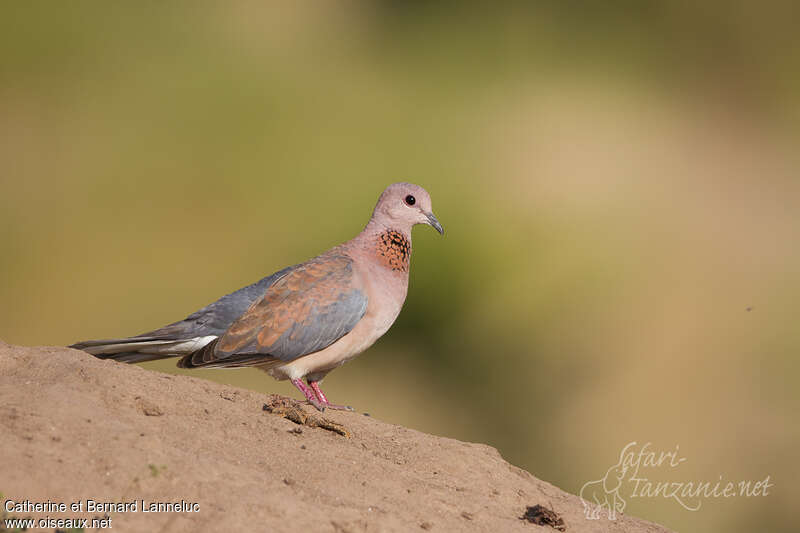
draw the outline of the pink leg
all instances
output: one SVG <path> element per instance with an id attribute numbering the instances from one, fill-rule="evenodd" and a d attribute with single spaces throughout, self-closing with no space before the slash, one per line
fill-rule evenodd
<path id="1" fill-rule="evenodd" d="M 318 381 L 309 381 L 308 383 L 315 393 L 317 398 L 322 405 L 331 409 L 338 410 L 344 410 L 351 411 L 355 410 L 352 407 L 348 406 L 333 404 L 329 402 L 324 394 L 321 389 Z"/>
<path id="2" fill-rule="evenodd" d="M 314 391 L 310 390 L 302 380 L 298 379 L 292 379 L 291 382 L 294 386 L 302 392 L 308 401 L 310 403 L 316 408 L 320 411 L 324 411 L 326 405 L 318 399 Z"/>

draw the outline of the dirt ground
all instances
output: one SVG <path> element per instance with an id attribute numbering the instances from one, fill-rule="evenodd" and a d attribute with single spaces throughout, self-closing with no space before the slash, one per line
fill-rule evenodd
<path id="1" fill-rule="evenodd" d="M 0 343 L 0 488 L 6 500 L 40 502 L 139 502 L 136 511 L 109 512 L 113 531 L 161 532 L 234 531 L 523 531 L 616 532 L 661 532 L 667 529 L 629 516 L 589 521 L 585 518 L 581 500 L 506 462 L 494 448 L 430 435 L 379 421 L 359 413 L 325 411 L 324 415 L 287 399 L 228 387 L 189 377 L 167 375 L 96 358 L 79 351 L 56 347 L 18 347 Z M 182 502 L 197 504 L 194 512 L 143 512 L 143 507 L 158 502 Z M 13 516 L 103 518 L 104 512 L 86 512 L 11 512 Z M 538 504 L 556 513 L 537 513 L 552 525 L 536 525 L 521 518 Z"/>

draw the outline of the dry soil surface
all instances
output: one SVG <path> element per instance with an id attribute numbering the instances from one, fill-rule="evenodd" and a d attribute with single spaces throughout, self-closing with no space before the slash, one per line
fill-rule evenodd
<path id="1" fill-rule="evenodd" d="M 542 505 L 555 511 L 567 532 L 663 532 L 666 528 L 628 516 L 590 521 L 585 518 L 581 500 L 506 462 L 493 447 L 429 435 L 352 412 L 326 412 L 321 416 L 311 408 L 286 399 L 228 387 L 193 378 L 156 373 L 134 366 L 100 360 L 80 351 L 55 347 L 18 347 L 0 343 L 0 489 L 8 500 L 39 502 L 138 502 L 137 511 L 109 512 L 113 531 L 181 532 L 214 531 L 437 531 L 545 532 L 557 530 L 521 519 L 529 506 Z M 197 512 L 143 513 L 143 504 L 183 501 L 197 504 Z M 10 513 L 16 516 L 102 517 L 104 513 L 86 512 Z"/>

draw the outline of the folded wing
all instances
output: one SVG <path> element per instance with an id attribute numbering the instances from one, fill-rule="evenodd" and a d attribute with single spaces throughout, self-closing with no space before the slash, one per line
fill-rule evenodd
<path id="1" fill-rule="evenodd" d="M 350 332 L 365 314 L 368 300 L 354 273 L 352 259 L 344 255 L 327 254 L 293 267 L 271 285 L 262 298 L 255 301 L 218 339 L 196 352 L 183 358 L 178 365 L 182 367 L 231 367 L 290 361 L 302 356 L 322 350 Z"/>

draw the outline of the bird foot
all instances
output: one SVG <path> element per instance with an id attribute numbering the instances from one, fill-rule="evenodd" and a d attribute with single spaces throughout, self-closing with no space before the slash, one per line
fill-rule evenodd
<path id="1" fill-rule="evenodd" d="M 329 402 L 324 394 L 320 389 L 318 381 L 309 381 L 307 386 L 304 382 L 299 379 L 292 379 L 292 384 L 302 392 L 306 398 L 307 402 L 321 412 L 328 408 L 334 410 L 354 411 L 354 408 L 350 406 L 334 404 Z"/>
<path id="2" fill-rule="evenodd" d="M 321 402 L 316 399 L 307 399 L 306 403 L 313 406 L 318 410 L 322 412 L 326 409 L 347 411 L 351 412 L 356 410 L 351 406 L 345 405 L 333 404 L 329 402 Z"/>
<path id="3" fill-rule="evenodd" d="M 320 404 L 326 408 L 334 410 L 354 411 L 354 409 L 350 406 L 334 404 L 328 401 L 325 395 L 322 391 L 319 385 L 319 381 L 309 380 L 308 384 L 311 388 L 316 398 Z M 312 405 L 314 404 L 309 400 Z"/>
<path id="4" fill-rule="evenodd" d="M 326 411 L 325 410 L 328 406 L 324 404 L 315 399 L 307 399 L 306 403 L 315 407 L 318 411 L 322 412 Z"/>
<path id="5" fill-rule="evenodd" d="M 327 402 L 320 401 L 314 391 L 310 389 L 304 382 L 299 379 L 292 379 L 291 382 L 295 387 L 303 393 L 306 398 L 307 402 L 313 406 L 321 412 L 324 412 Z"/>
<path id="6" fill-rule="evenodd" d="M 356 410 L 351 406 L 345 405 L 341 405 L 329 403 L 325 403 L 327 404 L 323 404 L 326 408 L 334 410 L 338 410 L 349 411 L 351 412 Z"/>

